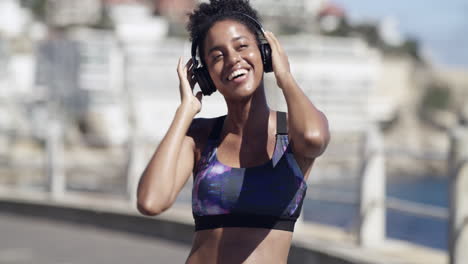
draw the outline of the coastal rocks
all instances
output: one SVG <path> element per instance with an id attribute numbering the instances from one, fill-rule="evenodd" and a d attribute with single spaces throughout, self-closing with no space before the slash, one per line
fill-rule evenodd
<path id="1" fill-rule="evenodd" d="M 438 129 L 447 131 L 456 125 L 458 121 L 457 116 L 453 111 L 443 110 L 428 110 L 423 113 L 422 113 L 424 120 L 428 121 L 431 125 Z"/>

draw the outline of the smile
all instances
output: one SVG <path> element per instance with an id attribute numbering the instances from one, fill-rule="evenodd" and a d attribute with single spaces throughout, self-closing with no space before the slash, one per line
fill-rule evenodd
<path id="1" fill-rule="evenodd" d="M 238 69 L 233 72 L 227 77 L 228 81 L 232 81 L 231 80 L 247 75 L 246 74 L 249 72 L 245 69 Z"/>

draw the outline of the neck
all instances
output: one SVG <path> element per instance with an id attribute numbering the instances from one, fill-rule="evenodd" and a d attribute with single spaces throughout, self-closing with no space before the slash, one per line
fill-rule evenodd
<path id="1" fill-rule="evenodd" d="M 225 128 L 228 133 L 232 133 L 241 136 L 246 133 L 254 133 L 265 124 L 266 124 L 268 128 L 268 123 L 270 112 L 266 99 L 265 92 L 263 86 L 260 86 L 254 94 L 254 95 L 248 98 L 237 101 L 227 101 L 228 114 L 225 123 Z"/>

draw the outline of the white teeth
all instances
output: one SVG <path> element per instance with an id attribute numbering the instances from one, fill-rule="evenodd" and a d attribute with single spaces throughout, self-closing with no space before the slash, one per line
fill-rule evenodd
<path id="1" fill-rule="evenodd" d="M 233 72 L 228 76 L 228 80 L 230 81 L 236 77 L 243 74 L 247 74 L 248 71 L 244 69 L 238 69 L 240 70 L 236 70 Z"/>

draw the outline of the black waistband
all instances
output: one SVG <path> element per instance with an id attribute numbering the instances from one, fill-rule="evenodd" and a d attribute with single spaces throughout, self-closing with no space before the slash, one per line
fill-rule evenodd
<path id="1" fill-rule="evenodd" d="M 195 231 L 210 229 L 220 228 L 225 227 L 241 227 L 260 228 L 275 229 L 289 231 L 294 231 L 294 226 L 297 218 L 289 218 L 266 215 L 240 214 L 223 214 L 221 215 L 214 215 L 200 216 L 194 215 L 195 223 Z"/>

